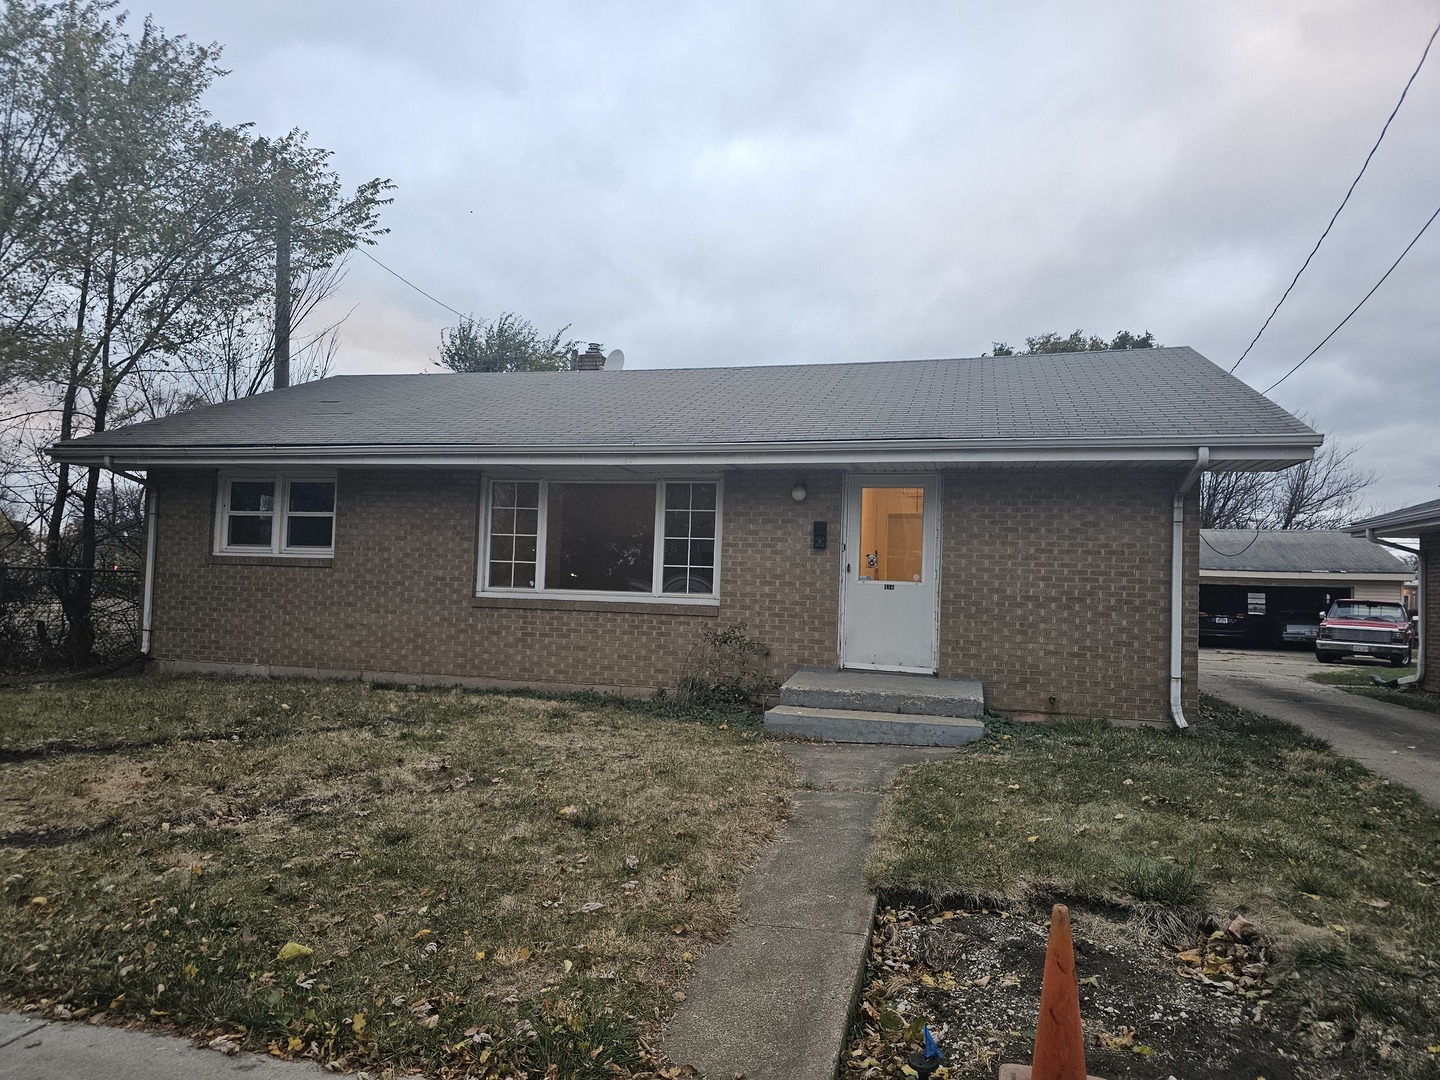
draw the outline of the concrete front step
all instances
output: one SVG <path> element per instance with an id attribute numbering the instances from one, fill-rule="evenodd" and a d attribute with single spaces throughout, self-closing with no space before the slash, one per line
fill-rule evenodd
<path id="1" fill-rule="evenodd" d="M 781 704 L 765 713 L 765 730 L 770 733 L 845 743 L 861 743 L 924 746 L 959 746 L 979 739 L 985 731 L 981 720 L 938 715 L 900 714 L 895 712 L 818 708 Z"/>
<path id="2" fill-rule="evenodd" d="M 984 713 L 984 691 L 980 680 L 971 678 L 939 678 L 932 676 L 846 670 L 839 671 L 801 669 L 781 686 L 780 705 L 806 708 L 885 713 L 900 713 L 931 717 L 980 718 Z"/>

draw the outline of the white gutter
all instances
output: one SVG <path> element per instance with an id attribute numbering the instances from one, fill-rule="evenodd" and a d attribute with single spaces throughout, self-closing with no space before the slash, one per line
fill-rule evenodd
<path id="1" fill-rule="evenodd" d="M 1189 727 L 1183 712 L 1183 674 L 1184 604 L 1184 504 L 1189 491 L 1210 463 L 1210 449 L 1203 446 L 1196 449 L 1194 463 L 1175 492 L 1172 503 L 1171 629 L 1170 652 L 1170 711 L 1177 728 L 1183 730 Z"/>
<path id="2" fill-rule="evenodd" d="M 133 447 L 92 451 L 80 444 L 49 448 L 52 459 L 71 463 L 148 467 L 169 464 L 193 467 L 290 464 L 376 466 L 490 467 L 495 466 L 667 466 L 702 463 L 713 467 L 781 465 L 934 464 L 964 465 L 1121 463 L 1167 465 L 1193 461 L 1193 438 L 1188 446 L 1168 438 L 1142 439 L 884 440 L 816 443 L 648 446 L 417 446 L 413 445 Z M 1213 437 L 1214 462 L 1264 462 L 1278 469 L 1310 459 L 1319 437 L 1293 436 Z"/>
<path id="3" fill-rule="evenodd" d="M 1397 680 L 1397 685 L 1416 685 L 1424 680 L 1426 659 L 1425 644 L 1427 632 L 1426 597 L 1427 584 L 1426 577 L 1426 562 L 1423 555 L 1418 555 L 1413 549 L 1375 537 L 1373 528 L 1366 528 L 1365 533 L 1366 540 L 1411 554 L 1417 554 L 1417 591 L 1416 604 L 1419 614 L 1418 641 L 1415 646 L 1414 656 L 1416 667 L 1415 674 Z"/>
<path id="4" fill-rule="evenodd" d="M 154 584 L 156 560 L 156 542 L 157 528 L 156 511 L 157 501 L 154 489 L 147 486 L 146 495 L 147 523 L 146 536 L 146 548 L 143 591 L 140 652 L 148 657 L 150 651 Z"/>

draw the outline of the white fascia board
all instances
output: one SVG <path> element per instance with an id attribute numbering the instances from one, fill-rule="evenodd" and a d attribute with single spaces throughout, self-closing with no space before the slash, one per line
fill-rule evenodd
<path id="1" fill-rule="evenodd" d="M 1240 571 L 1209 569 L 1200 569 L 1200 577 L 1202 581 L 1219 578 L 1249 581 L 1262 581 L 1277 582 L 1293 581 L 1306 583 L 1324 580 L 1329 581 L 1389 583 L 1394 582 L 1402 583 L 1413 579 L 1414 572 L 1402 568 L 1394 573 L 1330 571 L 1282 572 L 1258 571 Z"/>
<path id="2" fill-rule="evenodd" d="M 1352 526 L 1348 531 L 1352 536 L 1365 537 L 1370 534 L 1376 537 L 1410 539 L 1418 537 L 1420 533 L 1440 530 L 1440 514 L 1435 513 L 1405 517 L 1404 512 L 1373 519 L 1368 525 Z"/>
<path id="3" fill-rule="evenodd" d="M 1121 464 L 1162 466 L 1194 463 L 1197 446 L 1210 446 L 1213 466 L 1224 470 L 1224 462 L 1264 462 L 1277 471 L 1311 458 L 1321 436 L 1276 435 L 1272 436 L 1143 439 L 993 440 L 911 440 L 754 445 L 677 446 L 645 448 L 608 446 L 539 448 L 396 446 L 295 446 L 99 448 L 52 448 L 50 454 L 58 461 L 111 468 L 311 465 L 468 467 L 515 466 L 741 467 L 752 466 L 898 464 L 968 466 L 1020 464 Z"/>

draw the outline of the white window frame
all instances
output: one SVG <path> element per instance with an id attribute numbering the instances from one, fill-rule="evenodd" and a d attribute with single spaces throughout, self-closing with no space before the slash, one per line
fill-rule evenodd
<path id="1" fill-rule="evenodd" d="M 287 470 L 274 471 L 223 471 L 219 474 L 213 540 L 213 554 L 262 557 L 301 558 L 332 558 L 339 515 L 339 489 L 336 472 L 319 470 Z M 267 482 L 274 482 L 276 493 L 273 515 L 271 542 L 268 546 L 254 545 L 231 545 L 227 542 L 231 485 L 235 482 Z M 305 512 L 295 516 L 331 517 L 333 522 L 330 547 L 290 547 L 285 544 L 288 523 L 291 482 L 329 482 L 335 485 L 335 506 L 329 515 Z"/>
<path id="2" fill-rule="evenodd" d="M 626 484 L 645 485 L 653 482 L 632 477 L 583 477 L 556 476 L 544 478 L 499 474 L 482 479 L 478 528 L 478 555 L 476 575 L 476 596 L 483 596 L 635 603 L 682 604 L 701 606 L 719 606 L 721 591 L 721 558 L 724 509 L 724 479 L 717 475 L 673 475 L 654 480 L 656 516 L 651 592 L 638 591 L 562 590 L 545 588 L 548 517 L 548 487 L 550 483 L 579 484 Z M 682 484 L 714 484 L 716 489 L 715 557 L 711 594 L 663 592 L 665 485 Z M 539 483 L 539 491 L 535 588 L 489 587 L 490 531 L 492 492 L 495 483 Z"/>

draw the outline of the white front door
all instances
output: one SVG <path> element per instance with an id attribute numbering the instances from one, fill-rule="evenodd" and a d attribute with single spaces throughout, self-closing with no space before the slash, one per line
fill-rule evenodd
<path id="1" fill-rule="evenodd" d="M 938 600 L 939 480 L 935 474 L 913 476 L 851 475 L 846 490 L 840 629 L 840 658 L 842 667 L 930 673 L 938 671 Z"/>

